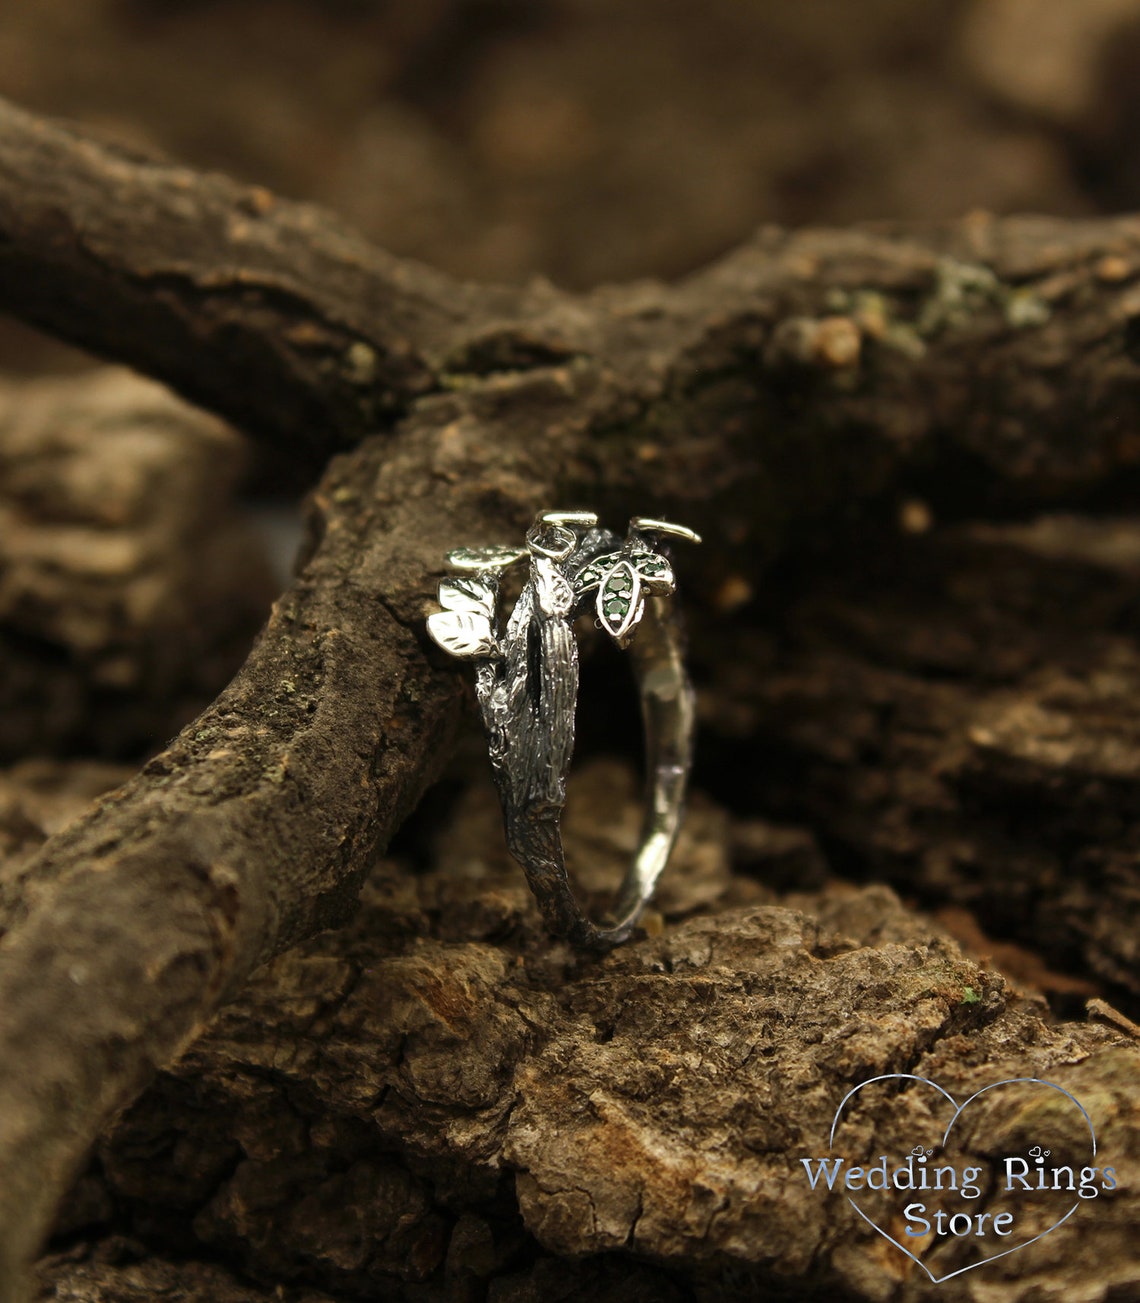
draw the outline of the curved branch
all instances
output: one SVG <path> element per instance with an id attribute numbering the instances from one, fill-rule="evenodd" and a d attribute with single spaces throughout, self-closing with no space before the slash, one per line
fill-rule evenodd
<path id="1" fill-rule="evenodd" d="M 359 439 L 434 385 L 429 352 L 444 346 L 455 323 L 497 296 L 462 287 L 439 273 L 406 264 L 374 247 L 317 208 L 276 198 L 268 192 L 93 140 L 62 124 L 46 122 L 0 100 L 0 305 L 26 320 L 102 356 L 125 361 L 248 429 L 312 456 Z"/>
<path id="2" fill-rule="evenodd" d="M 647 281 L 576 297 L 539 282 L 525 288 L 470 286 L 377 249 L 320 209 L 102 143 L 0 101 L 0 307 L 92 351 L 128 363 L 304 459 L 335 451 L 394 421 L 418 396 L 468 377 L 587 357 L 620 374 L 639 408 L 671 378 L 670 401 L 701 378 L 703 410 L 722 419 L 702 469 L 725 447 L 724 415 L 754 408 L 744 442 L 771 462 L 763 468 L 777 494 L 819 457 L 841 452 L 881 486 L 903 459 L 928 463 L 963 454 L 1017 482 L 1021 493 L 1036 498 L 1137 462 L 1135 440 L 1122 436 L 1122 416 L 1137 417 L 1140 225 L 1136 218 L 1075 222 L 977 217 L 944 228 L 785 232 L 771 227 L 712 268 L 671 288 Z M 667 414 L 650 412 L 649 437 L 669 433 Z M 640 413 L 627 400 L 621 414 L 627 428 Z M 853 432 L 867 442 L 851 454 Z"/>

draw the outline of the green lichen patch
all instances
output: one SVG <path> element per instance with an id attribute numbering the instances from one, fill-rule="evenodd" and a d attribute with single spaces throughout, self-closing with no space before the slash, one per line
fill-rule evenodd
<path id="1" fill-rule="evenodd" d="M 916 358 L 924 355 L 928 341 L 955 330 L 967 327 L 978 315 L 999 313 L 1013 330 L 1042 326 L 1050 319 L 1050 306 L 1032 286 L 1009 285 L 985 265 L 948 257 L 939 259 L 933 270 L 932 284 L 915 309 L 892 297 L 876 291 L 833 289 L 824 300 L 829 311 L 850 315 L 865 335 L 889 348 Z"/>

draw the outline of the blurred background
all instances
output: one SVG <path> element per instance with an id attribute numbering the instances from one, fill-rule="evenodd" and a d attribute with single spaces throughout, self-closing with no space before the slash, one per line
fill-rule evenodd
<path id="1" fill-rule="evenodd" d="M 132 144 L 330 206 L 385 246 L 472 278 L 517 279 L 540 273 L 572 288 L 641 275 L 677 276 L 729 248 L 759 223 L 846 223 L 863 219 L 939 219 L 978 209 L 1074 214 L 1140 207 L 1140 0 L 491 0 L 39 0 L 0 7 L 0 92 L 32 109 L 75 119 Z M 35 365 L 36 348 L 13 334 L 0 363 Z"/>
<path id="2" fill-rule="evenodd" d="M 0 6 L 0 93 L 37 112 L 76 120 L 107 138 L 328 206 L 386 248 L 472 279 L 519 280 L 541 274 L 571 289 L 639 276 L 682 276 L 735 245 L 759 225 L 952 219 L 978 209 L 1077 215 L 1140 208 L 1140 0 L 388 0 L 39 0 Z M 249 473 L 241 440 L 227 434 L 129 378 L 48 377 L 33 393 L 19 377 L 84 370 L 91 359 L 0 316 L 0 664 L 0 757 L 68 750 L 134 756 L 178 727 L 226 681 L 289 570 L 300 528 L 294 502 L 264 501 L 275 482 L 265 459 Z M 146 456 L 89 433 L 110 426 L 153 431 Z M 203 465 L 260 500 L 239 518 Z M 221 537 L 238 562 L 186 567 Z M 257 529 L 265 565 L 251 576 L 248 528 Z M 181 483 L 182 515 L 166 508 Z"/>

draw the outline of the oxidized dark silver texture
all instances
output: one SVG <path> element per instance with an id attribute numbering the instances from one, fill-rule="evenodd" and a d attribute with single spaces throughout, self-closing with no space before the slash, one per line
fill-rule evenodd
<path id="1" fill-rule="evenodd" d="M 550 930 L 579 945 L 605 949 L 629 937 L 675 844 L 692 757 L 695 716 L 693 690 L 684 666 L 682 634 L 675 607 L 675 581 L 664 538 L 700 542 L 694 531 L 663 521 L 635 516 L 624 539 L 599 526 L 595 513 L 549 510 L 538 515 L 522 547 L 462 548 L 447 554 L 453 574 L 439 584 L 441 611 L 428 617 L 428 632 L 450 654 L 475 661 L 476 689 L 510 850 L 523 867 Z M 647 809 L 639 847 L 616 898 L 611 926 L 598 926 L 583 915 L 570 890 L 559 827 L 574 742 L 574 717 L 578 686 L 578 647 L 572 624 L 581 613 L 593 609 L 597 622 L 630 656 L 639 689 L 646 735 Z M 501 578 L 510 567 L 526 559 L 529 575 L 503 629 L 499 613 Z"/>

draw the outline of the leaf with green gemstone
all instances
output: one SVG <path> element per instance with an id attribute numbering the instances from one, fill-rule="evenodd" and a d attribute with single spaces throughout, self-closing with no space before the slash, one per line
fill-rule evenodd
<path id="1" fill-rule="evenodd" d="M 644 611 L 641 582 L 638 573 L 627 559 L 620 559 L 606 573 L 599 584 L 596 605 L 598 617 L 601 624 L 624 648 Z"/>
<path id="2" fill-rule="evenodd" d="M 672 567 L 667 559 L 654 551 L 643 548 L 633 548 L 629 554 L 629 560 L 638 573 L 646 590 L 652 593 L 668 594 L 674 591 L 675 583 Z"/>
<path id="3" fill-rule="evenodd" d="M 583 569 L 579 571 L 574 580 L 576 592 L 583 595 L 599 585 L 608 572 L 621 558 L 621 554 L 616 552 L 599 556 L 590 561 Z"/>

